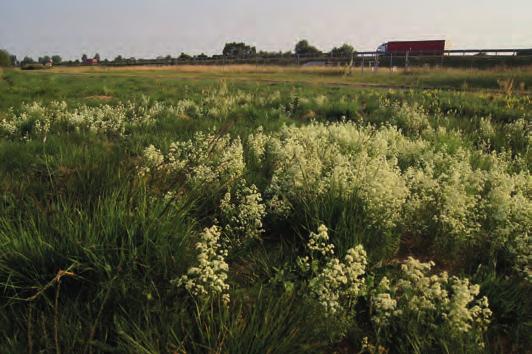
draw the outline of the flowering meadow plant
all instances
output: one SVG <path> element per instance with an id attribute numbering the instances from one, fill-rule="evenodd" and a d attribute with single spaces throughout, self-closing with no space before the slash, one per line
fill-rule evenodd
<path id="1" fill-rule="evenodd" d="M 175 282 L 178 287 L 183 287 L 189 291 L 193 296 L 201 300 L 214 296 L 220 296 L 225 305 L 229 303 L 230 297 L 228 292 L 229 288 L 227 281 L 229 267 L 225 260 L 225 256 L 227 256 L 227 251 L 221 248 L 220 239 L 221 233 L 220 228 L 216 226 L 204 229 L 199 240 L 195 246 L 197 253 L 197 264 L 187 270 L 187 274 L 180 277 Z"/>
<path id="2" fill-rule="evenodd" d="M 401 274 L 399 278 L 391 281 L 385 276 L 371 293 L 370 300 L 371 304 L 372 318 L 378 338 L 382 338 L 385 342 L 397 340 L 401 341 L 402 337 L 395 337 L 404 328 L 408 328 L 412 331 L 411 335 L 418 335 L 427 351 L 432 345 L 431 341 L 437 341 L 446 337 L 452 341 L 463 342 L 476 347 L 480 350 L 484 347 L 484 335 L 490 322 L 492 314 L 486 296 L 479 297 L 480 286 L 470 283 L 469 279 L 450 276 L 445 271 L 438 274 L 430 274 L 435 262 L 424 263 L 410 257 L 401 266 Z M 414 350 L 416 344 L 408 342 L 396 344 Z M 423 352 L 422 347 L 415 350 Z"/>

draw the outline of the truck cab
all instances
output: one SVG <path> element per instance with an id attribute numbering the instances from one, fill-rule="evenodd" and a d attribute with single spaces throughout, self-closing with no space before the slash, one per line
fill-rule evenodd
<path id="1" fill-rule="evenodd" d="M 387 49 L 387 43 L 382 43 L 384 44 L 379 45 L 377 49 L 375 50 L 380 54 L 385 54 Z"/>

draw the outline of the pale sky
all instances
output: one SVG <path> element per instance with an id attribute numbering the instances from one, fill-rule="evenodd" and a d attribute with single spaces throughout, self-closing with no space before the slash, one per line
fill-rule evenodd
<path id="1" fill-rule="evenodd" d="M 292 50 L 298 39 L 307 39 L 312 44 L 325 51 L 345 42 L 351 43 L 357 50 L 375 50 L 378 45 L 389 40 L 445 39 L 450 42 L 450 48 L 532 48 L 532 0 L 350 0 L 45 0 L 0 0 L 0 48 L 4 48 L 21 58 L 26 55 L 37 56 L 58 54 L 67 59 L 79 58 L 83 52 L 91 56 L 97 52 L 104 58 L 113 58 L 117 55 L 140 57 L 153 57 L 170 54 L 175 57 L 181 52 L 196 54 L 203 52 L 210 54 L 221 53 L 224 43 L 230 41 L 242 41 L 256 46 L 258 50 L 281 51 Z"/>

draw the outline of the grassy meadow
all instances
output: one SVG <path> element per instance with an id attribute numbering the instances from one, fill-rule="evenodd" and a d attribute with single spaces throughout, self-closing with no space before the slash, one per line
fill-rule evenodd
<path id="1" fill-rule="evenodd" d="M 252 66 L 147 68 L 59 67 L 40 72 L 0 70 L 0 353 L 523 353 L 530 349 L 531 318 L 532 154 L 530 150 L 532 123 L 532 70 L 427 70 L 360 72 L 359 67 L 348 76 L 344 68 L 283 68 Z"/>

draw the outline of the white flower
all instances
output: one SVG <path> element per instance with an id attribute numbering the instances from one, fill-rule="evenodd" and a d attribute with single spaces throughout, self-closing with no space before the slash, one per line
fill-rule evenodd
<path id="1" fill-rule="evenodd" d="M 186 274 L 176 280 L 177 286 L 182 286 L 188 290 L 191 294 L 199 298 L 205 298 L 209 296 L 220 295 L 224 303 L 228 303 L 230 299 L 228 291 L 230 286 L 227 283 L 227 273 L 229 268 L 224 258 L 226 252 L 220 248 L 220 237 L 221 233 L 220 228 L 215 225 L 210 228 L 205 228 L 199 240 L 196 244 L 196 249 L 198 252 L 197 259 L 197 265 L 190 268 Z"/>

